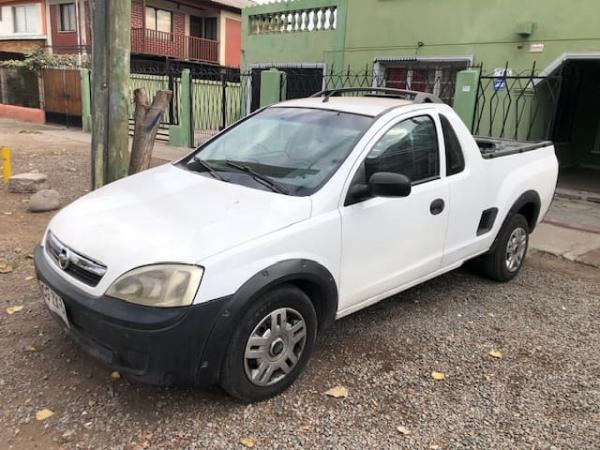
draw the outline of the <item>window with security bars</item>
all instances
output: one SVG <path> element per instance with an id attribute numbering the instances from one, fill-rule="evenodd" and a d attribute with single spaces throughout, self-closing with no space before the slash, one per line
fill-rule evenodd
<path id="1" fill-rule="evenodd" d="M 425 92 L 434 94 L 447 103 L 451 105 L 454 95 L 456 76 L 458 72 L 467 68 L 468 64 L 466 61 L 462 61 L 453 63 L 446 62 L 442 63 L 418 62 L 396 62 L 384 63 L 385 71 L 385 86 L 390 88 L 403 89 Z"/>

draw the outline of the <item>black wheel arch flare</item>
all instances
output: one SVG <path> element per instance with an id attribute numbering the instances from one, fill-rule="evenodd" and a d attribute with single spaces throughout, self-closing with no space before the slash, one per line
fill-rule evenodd
<path id="1" fill-rule="evenodd" d="M 520 211 L 527 210 L 526 219 L 529 225 L 529 233 L 533 232 L 538 220 L 541 208 L 541 200 L 539 194 L 534 190 L 528 190 L 519 196 L 519 197 L 512 205 L 505 217 L 501 227 L 498 229 L 498 233 L 489 251 L 493 251 L 497 245 L 498 237 L 500 230 L 502 230 L 509 219 Z"/>
<path id="2" fill-rule="evenodd" d="M 338 306 L 338 292 L 337 285 L 333 276 L 328 269 L 315 261 L 302 259 L 292 259 L 278 262 L 260 271 L 249 279 L 230 297 L 225 298 L 220 312 L 216 319 L 203 353 L 198 370 L 208 369 L 214 376 L 218 376 L 224 355 L 228 348 L 233 331 L 247 310 L 260 295 L 283 284 L 292 284 L 303 290 L 311 299 L 315 308 L 319 322 L 319 329 L 326 328 L 334 322 Z"/>

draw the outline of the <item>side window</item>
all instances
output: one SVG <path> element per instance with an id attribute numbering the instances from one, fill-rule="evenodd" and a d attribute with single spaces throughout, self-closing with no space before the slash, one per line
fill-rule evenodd
<path id="1" fill-rule="evenodd" d="M 440 117 L 445 146 L 446 164 L 446 175 L 449 176 L 462 172 L 465 167 L 465 163 L 462 148 L 454 130 L 448 119 L 441 114 Z"/>
<path id="2" fill-rule="evenodd" d="M 365 160 L 365 173 L 367 181 L 375 172 L 391 172 L 407 175 L 414 184 L 439 176 L 439 153 L 435 123 L 430 116 L 419 116 L 402 121 L 390 129 L 375 145 Z"/>

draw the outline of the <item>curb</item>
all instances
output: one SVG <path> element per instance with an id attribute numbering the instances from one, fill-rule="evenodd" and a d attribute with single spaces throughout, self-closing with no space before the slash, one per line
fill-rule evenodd
<path id="1" fill-rule="evenodd" d="M 555 192 L 555 197 L 560 198 L 574 200 L 582 200 L 600 204 L 600 194 L 592 192 L 586 191 L 582 191 L 567 189 L 557 188 Z"/>
<path id="2" fill-rule="evenodd" d="M 600 229 L 592 226 L 588 226 L 566 223 L 568 222 L 562 222 L 557 220 L 545 218 L 542 222 L 551 225 L 569 229 L 595 234 L 600 234 Z"/>

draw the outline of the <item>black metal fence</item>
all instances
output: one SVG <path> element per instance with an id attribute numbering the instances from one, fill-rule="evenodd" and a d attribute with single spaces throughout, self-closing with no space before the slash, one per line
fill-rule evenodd
<path id="1" fill-rule="evenodd" d="M 183 67 L 167 60 L 162 62 L 158 61 L 136 61 L 131 63 L 130 68 L 130 74 L 129 93 L 131 100 L 129 133 L 133 135 L 135 106 L 134 101 L 134 91 L 139 88 L 144 87 L 151 102 L 157 92 L 161 90 L 170 90 L 173 94 L 170 102 L 162 117 L 157 136 L 158 140 L 165 141 L 169 141 L 169 132 L 170 126 L 179 125 L 181 110 L 180 106 L 181 98 L 181 74 Z"/>
<path id="2" fill-rule="evenodd" d="M 159 138 L 168 139 L 169 127 L 181 123 L 181 74 L 184 69 L 190 69 L 191 77 L 190 95 L 191 121 L 196 137 L 194 142 L 200 142 L 260 107 L 261 72 L 269 67 L 254 68 L 248 72 L 183 62 L 136 61 L 131 65 L 130 88 L 132 97 L 131 118 L 133 118 L 133 91 L 139 87 L 145 87 L 151 99 L 161 89 L 173 90 L 173 97 L 163 117 Z M 526 72 L 512 73 L 508 65 L 486 74 L 481 66 L 472 130 L 477 135 L 524 140 L 550 139 L 555 121 L 562 81 L 560 73 L 544 76 L 537 74 L 535 65 Z M 454 100 L 456 75 L 461 68 L 455 65 L 430 67 L 416 63 L 412 65 L 407 63 L 373 71 L 369 65 L 362 70 L 325 71 L 321 66 L 274 67 L 285 73 L 282 83 L 282 98 L 291 99 L 307 97 L 321 90 L 357 87 L 387 87 L 416 90 L 433 93 L 449 104 Z M 58 91 L 48 78 L 24 68 L 0 68 L 0 103 L 37 108 L 51 106 L 52 94 Z M 75 103 L 72 92 L 65 88 L 66 95 Z M 46 92 L 46 105 L 40 99 L 40 92 Z M 74 77 L 69 84 L 72 88 L 77 82 Z"/>
<path id="3" fill-rule="evenodd" d="M 248 72 L 242 73 L 237 70 L 201 67 L 191 68 L 192 82 L 191 91 L 192 119 L 196 144 L 203 141 L 260 107 L 261 73 L 271 67 L 254 68 Z M 437 95 L 449 104 L 453 101 L 457 68 L 451 67 L 452 72 L 438 68 L 429 68 L 406 66 L 405 78 L 396 74 L 395 79 L 391 80 L 388 73 L 376 73 L 366 67 L 364 71 L 356 71 L 349 68 L 341 72 L 325 72 L 322 67 L 309 66 L 277 67 L 275 67 L 286 74 L 282 79 L 282 97 L 288 100 L 307 97 L 325 89 L 360 87 L 395 87 L 405 89 L 423 90 Z M 168 73 L 180 74 L 184 66 L 171 66 Z M 180 98 L 175 96 L 172 108 L 177 108 Z"/>
<path id="4" fill-rule="evenodd" d="M 134 89 L 144 86 L 152 98 L 158 90 L 165 89 L 173 91 L 173 96 L 170 104 L 164 115 L 159 134 L 159 139 L 167 139 L 169 125 L 180 125 L 182 111 L 181 106 L 182 97 L 181 78 L 184 69 L 189 69 L 191 77 L 190 96 L 189 100 L 191 107 L 191 121 L 195 136 L 194 143 L 200 143 L 238 120 L 247 114 L 248 110 L 246 105 L 248 100 L 247 89 L 250 76 L 235 69 L 229 69 L 189 63 L 182 61 L 167 61 L 163 62 L 149 61 L 136 61 L 131 67 L 130 84 L 132 99 Z"/>
<path id="5" fill-rule="evenodd" d="M 476 135 L 519 140 L 536 140 L 551 139 L 559 99 L 562 80 L 560 73 L 546 76 L 542 76 L 536 73 L 536 67 L 535 62 L 530 70 L 514 74 L 509 68 L 508 63 L 504 68 L 494 70 L 494 72 L 483 75 L 483 67 L 480 67 L 481 75 L 479 81 L 472 132 Z"/>
<path id="6" fill-rule="evenodd" d="M 246 115 L 247 111 L 247 87 L 249 83 L 250 75 L 241 73 L 237 70 L 229 69 L 215 70 L 197 69 L 191 71 L 192 82 L 191 87 L 192 122 L 195 135 L 195 141 L 200 142 L 210 137 L 226 127 L 234 123 Z"/>
<path id="7" fill-rule="evenodd" d="M 181 72 L 177 70 L 171 70 L 168 66 L 158 65 L 137 65 L 132 64 L 130 70 L 130 94 L 133 105 L 133 94 L 135 89 L 143 87 L 145 88 L 150 99 L 153 99 L 156 93 L 161 90 L 170 90 L 174 93 L 172 99 L 167 109 L 163 115 L 162 124 L 166 126 L 179 124 L 179 103 L 180 97 L 179 93 Z M 133 107 L 130 115 L 133 119 Z"/>
<path id="8" fill-rule="evenodd" d="M 371 66 L 366 66 L 364 70 L 355 70 L 349 67 L 345 70 L 337 72 L 333 70 L 325 71 L 323 67 L 315 66 L 271 66 L 285 73 L 283 78 L 282 93 L 286 99 L 292 99 L 308 97 L 321 90 L 363 87 L 384 87 L 422 91 L 432 93 L 450 105 L 454 97 L 456 78 L 458 71 L 464 68 L 453 65 L 432 67 L 423 65 L 417 62 L 413 64 L 405 64 L 400 67 L 385 68 L 380 72 L 374 72 Z M 253 111 L 259 108 L 261 72 L 270 68 L 268 65 L 253 69 L 247 76 L 251 81 L 250 110 Z"/>

